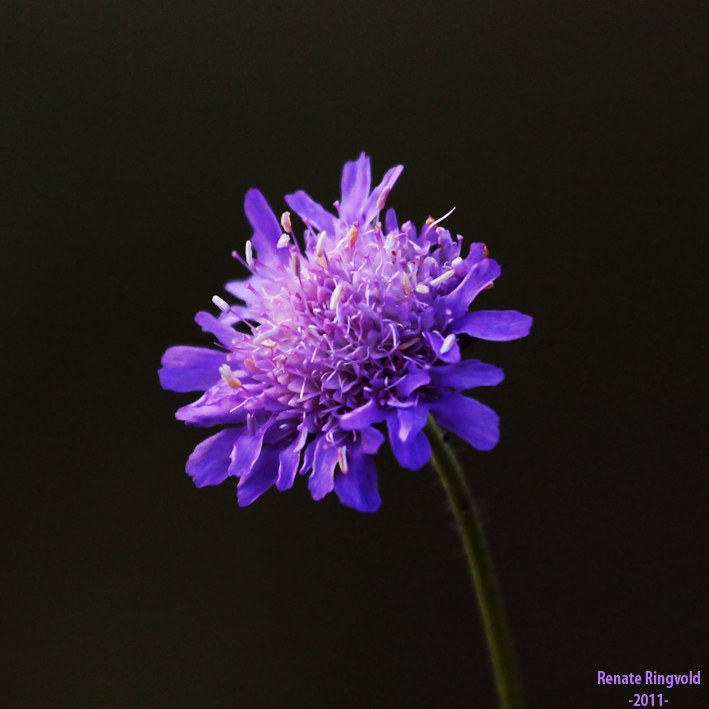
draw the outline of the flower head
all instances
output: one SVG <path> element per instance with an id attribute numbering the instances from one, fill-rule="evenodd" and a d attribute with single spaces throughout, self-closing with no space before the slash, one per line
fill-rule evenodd
<path id="1" fill-rule="evenodd" d="M 238 476 L 238 503 L 248 505 L 274 484 L 280 491 L 292 487 L 297 472 L 310 475 L 308 486 L 317 501 L 333 490 L 344 504 L 362 511 L 375 511 L 381 505 L 373 456 L 386 438 L 376 425 L 385 423 L 392 449 L 401 466 L 416 470 L 431 458 L 431 449 L 423 429 L 430 411 L 440 425 L 481 450 L 493 449 L 499 438 L 498 416 L 490 408 L 458 392 L 475 387 L 500 383 L 503 370 L 476 360 L 462 360 L 457 337 L 462 334 L 489 340 L 510 340 L 528 335 L 532 319 L 515 311 L 468 311 L 471 302 L 497 278 L 501 270 L 482 243 L 476 243 L 462 256 L 462 235 L 454 239 L 438 220 L 429 219 L 419 233 L 411 221 L 400 225 L 392 208 L 380 222 L 385 202 L 403 166 L 392 168 L 370 194 L 370 161 L 364 154 L 343 168 L 341 201 L 335 203 L 336 217 L 301 191 L 286 197 L 287 205 L 305 222 L 304 250 L 299 246 L 288 211 L 279 221 L 258 190 L 247 192 L 244 209 L 255 233 L 246 248 L 245 264 L 252 273 L 248 279 L 227 284 L 226 289 L 244 304 L 231 305 L 216 295 L 214 301 L 221 314 L 198 313 L 196 323 L 217 337 L 221 350 L 181 346 L 168 349 L 163 358 L 159 376 L 164 389 L 205 392 L 199 400 L 178 410 L 176 417 L 194 426 L 226 426 L 197 446 L 186 467 L 198 486 L 221 483 L 228 475 Z"/>

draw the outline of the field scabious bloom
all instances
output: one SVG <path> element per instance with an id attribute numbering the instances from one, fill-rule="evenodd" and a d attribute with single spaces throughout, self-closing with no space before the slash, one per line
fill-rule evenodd
<path id="1" fill-rule="evenodd" d="M 304 221 L 304 251 L 296 239 L 288 211 L 279 221 L 258 189 L 247 192 L 244 210 L 255 233 L 246 247 L 245 264 L 252 274 L 245 280 L 228 283 L 226 289 L 244 304 L 231 305 L 216 295 L 214 301 L 221 314 L 198 313 L 196 322 L 219 341 L 220 350 L 183 346 L 168 348 L 159 373 L 162 387 L 176 391 L 204 391 L 203 397 L 177 411 L 177 418 L 197 427 L 226 426 L 198 445 L 188 461 L 187 470 L 198 487 L 220 483 L 228 476 L 237 476 L 239 505 L 248 505 L 274 484 L 280 490 L 291 488 L 297 473 L 310 474 L 308 486 L 316 501 L 334 490 L 344 504 L 362 511 L 376 512 L 381 503 L 373 457 L 385 439 L 380 429 L 387 429 L 390 446 L 402 467 L 416 470 L 429 460 L 432 450 L 423 430 L 430 412 L 440 425 L 481 450 L 493 449 L 499 438 L 499 418 L 490 408 L 459 392 L 475 387 L 498 384 L 503 378 L 502 369 L 476 360 L 462 360 L 457 336 L 464 334 L 487 340 L 511 340 L 527 335 L 533 319 L 515 311 L 468 310 L 471 302 L 497 278 L 501 270 L 482 243 L 474 243 L 463 258 L 461 236 L 454 237 L 437 220 L 429 219 L 419 232 L 408 220 L 400 226 L 392 209 L 380 220 L 387 197 L 403 167 L 392 168 L 371 193 L 370 161 L 364 154 L 344 167 L 336 217 L 301 191 L 286 197 L 287 205 Z"/>

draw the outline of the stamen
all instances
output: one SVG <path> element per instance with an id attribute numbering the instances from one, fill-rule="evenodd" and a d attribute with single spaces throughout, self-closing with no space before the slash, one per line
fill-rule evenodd
<path id="1" fill-rule="evenodd" d="M 338 461 L 340 469 L 343 474 L 347 474 L 348 470 L 347 450 L 346 446 L 340 446 L 338 449 Z"/>
<path id="2" fill-rule="evenodd" d="M 277 243 L 277 248 L 285 248 L 290 242 L 290 238 L 289 234 L 285 233 L 283 233 L 279 239 Z"/>
<path id="3" fill-rule="evenodd" d="M 357 241 L 358 235 L 358 230 L 356 226 L 352 225 L 348 231 L 347 237 L 350 247 L 354 246 L 355 242 Z"/>
<path id="4" fill-rule="evenodd" d="M 338 303 L 342 300 L 344 289 L 344 283 L 339 283 L 336 287 L 331 297 L 330 302 L 330 309 L 334 311 Z"/>
<path id="5" fill-rule="evenodd" d="M 411 283 L 406 273 L 402 273 L 402 280 L 404 291 L 407 296 L 411 296 Z"/>
<path id="6" fill-rule="evenodd" d="M 282 214 L 280 222 L 282 227 L 286 233 L 292 233 L 292 227 L 290 217 L 290 212 L 287 211 Z"/>
<path id="7" fill-rule="evenodd" d="M 254 268 L 253 252 L 251 242 L 249 239 L 246 243 L 245 250 L 246 261 L 249 268 L 253 270 Z"/>
<path id="8" fill-rule="evenodd" d="M 421 294 L 425 294 L 429 292 L 429 288 L 425 285 L 423 284 L 419 284 L 415 287 L 415 291 Z"/>
<path id="9" fill-rule="evenodd" d="M 455 334 L 449 334 L 445 339 L 439 353 L 444 354 L 450 350 L 456 342 L 456 338 Z"/>
<path id="10" fill-rule="evenodd" d="M 220 374 L 224 382 L 230 387 L 234 389 L 239 389 L 242 387 L 242 383 L 227 364 L 223 364 L 219 369 Z"/>
<path id="11" fill-rule="evenodd" d="M 272 336 L 279 332 L 279 327 L 275 327 L 268 330 L 263 331 L 254 337 L 253 342 L 254 345 L 259 345 Z"/>
<path id="12" fill-rule="evenodd" d="M 391 189 L 385 189 L 378 198 L 376 208 L 377 212 L 380 212 L 384 207 L 387 199 Z"/>
<path id="13" fill-rule="evenodd" d="M 325 250 L 325 240 L 327 237 L 326 231 L 322 231 L 319 236 L 317 241 L 316 248 L 316 257 L 320 257 L 324 254 Z"/>
<path id="14" fill-rule="evenodd" d="M 277 347 L 277 343 L 274 341 L 270 339 L 265 339 L 261 344 L 266 347 L 273 348 Z"/>
<path id="15" fill-rule="evenodd" d="M 456 207 L 453 207 L 447 214 L 437 220 L 431 222 L 429 226 L 434 226 L 438 224 L 448 217 L 449 216 L 455 211 Z M 428 224 L 428 219 L 427 222 Z"/>
<path id="16" fill-rule="evenodd" d="M 227 302 L 220 297 L 215 295 L 212 299 L 213 303 L 223 312 L 226 312 L 230 307 Z"/>
<path id="17" fill-rule="evenodd" d="M 255 373 L 259 371 L 254 360 L 251 358 L 246 358 L 244 361 L 244 365 L 253 373 Z"/>
<path id="18" fill-rule="evenodd" d="M 429 282 L 432 286 L 436 286 L 443 283 L 453 277 L 456 273 L 452 270 L 448 270 L 436 278 Z"/>

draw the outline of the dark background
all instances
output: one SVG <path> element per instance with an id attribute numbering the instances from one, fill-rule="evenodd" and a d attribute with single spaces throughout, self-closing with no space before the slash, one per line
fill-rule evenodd
<path id="1" fill-rule="evenodd" d="M 302 188 L 326 206 L 338 198 L 341 166 L 365 150 L 372 156 L 375 181 L 393 164 L 407 166 L 388 203 L 416 223 L 458 207 L 448 226 L 470 240 L 486 242 L 504 273 L 478 307 L 522 310 L 536 317 L 531 337 L 517 343 L 476 343 L 473 355 L 504 367 L 507 381 L 480 394 L 502 417 L 502 442 L 489 454 L 460 449 L 485 517 L 532 707 L 628 707 L 635 688 L 597 687 L 597 673 L 704 673 L 704 685 L 665 690 L 670 708 L 707 706 L 707 308 L 707 51 L 709 8 L 706 3 L 609 1 L 339 2 L 93 2 L 4 2 L 0 11 L 0 284 L 2 420 L 0 706 L 10 708 L 495 707 L 491 674 L 459 544 L 432 469 L 401 471 L 387 449 L 379 459 L 383 508 L 371 517 L 343 507 L 333 495 L 315 504 L 301 478 L 290 493 L 269 492 L 249 508 L 237 508 L 234 481 L 198 491 L 184 472 L 186 457 L 207 432 L 174 421 L 174 409 L 195 397 L 161 391 L 156 373 L 163 350 L 174 344 L 211 344 L 191 320 L 230 279 L 246 275 L 229 254 L 252 234 L 241 209 L 246 189 L 259 186 L 279 214 L 286 194 Z"/>

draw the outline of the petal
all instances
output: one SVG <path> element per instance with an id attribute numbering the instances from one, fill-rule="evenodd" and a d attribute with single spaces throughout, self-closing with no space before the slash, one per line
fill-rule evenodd
<path id="1" fill-rule="evenodd" d="M 269 425 L 265 425 L 256 429 L 253 434 L 248 434 L 248 432 L 239 438 L 231 454 L 231 464 L 229 468 L 229 475 L 236 475 L 237 477 L 248 476 L 254 468 L 254 465 L 258 459 L 262 449 L 264 435 Z"/>
<path id="2" fill-rule="evenodd" d="M 403 398 L 409 397 L 411 393 L 420 387 L 430 383 L 431 379 L 430 375 L 421 369 L 420 371 L 407 374 L 397 383 L 396 387 L 398 395 Z"/>
<path id="3" fill-rule="evenodd" d="M 455 317 L 459 317 L 464 314 L 470 304 L 480 291 L 494 281 L 500 274 L 500 266 L 494 260 L 486 258 L 473 266 L 465 277 L 455 289 L 441 299 L 444 305 L 452 309 Z"/>
<path id="4" fill-rule="evenodd" d="M 233 328 L 225 325 L 208 312 L 199 312 L 195 317 L 195 321 L 200 325 L 203 331 L 214 334 L 222 344 L 228 347 L 232 345 L 235 335 Z"/>
<path id="5" fill-rule="evenodd" d="M 301 456 L 301 451 L 307 438 L 307 428 L 304 427 L 294 441 L 280 452 L 279 459 L 279 465 L 277 483 L 277 488 L 281 491 L 292 487 L 300 460 Z"/>
<path id="6" fill-rule="evenodd" d="M 477 401 L 457 393 L 449 393 L 440 400 L 432 405 L 431 409 L 437 422 L 444 428 L 458 436 L 472 445 L 479 450 L 491 450 L 499 440 L 499 417 L 493 410 Z"/>
<path id="7" fill-rule="evenodd" d="M 326 439 L 325 435 L 321 435 L 317 440 L 314 454 L 313 465 L 313 472 L 309 479 L 308 486 L 311 492 L 313 499 L 319 500 L 333 490 L 334 484 L 334 470 L 338 460 L 338 450 L 336 446 L 331 446 Z"/>
<path id="8" fill-rule="evenodd" d="M 164 389 L 180 392 L 199 391 L 205 391 L 220 381 L 219 367 L 226 362 L 226 352 L 197 347 L 177 346 L 168 349 L 163 356 L 161 363 L 162 367 L 158 372 L 161 385 Z"/>
<path id="9" fill-rule="evenodd" d="M 227 477 L 230 460 L 230 455 L 237 439 L 241 436 L 244 429 L 236 428 L 228 428 L 201 442 L 194 450 L 187 462 L 186 471 L 193 479 L 196 486 L 200 487 L 219 484 Z"/>
<path id="10" fill-rule="evenodd" d="M 371 427 L 360 430 L 361 442 L 361 447 L 363 452 L 369 454 L 373 454 L 377 453 L 379 448 L 386 438 L 380 431 L 372 427 Z"/>
<path id="11" fill-rule="evenodd" d="M 448 348 L 445 352 L 442 352 L 445 340 L 441 334 L 436 331 L 433 331 L 425 334 L 438 358 L 447 363 L 455 363 L 460 361 L 461 355 L 457 339 L 454 340 L 453 345 Z"/>
<path id="12" fill-rule="evenodd" d="M 335 490 L 342 503 L 356 510 L 366 512 L 376 512 L 382 504 L 378 489 L 376 467 L 371 456 L 362 453 L 359 449 L 355 449 L 348 457 L 348 472 L 339 474 L 335 483 Z"/>
<path id="13" fill-rule="evenodd" d="M 504 380 L 503 370 L 493 365 L 486 364 L 478 360 L 466 360 L 455 364 L 437 366 L 430 369 L 434 385 L 452 387 L 458 389 L 468 389 L 479 386 L 494 386 Z"/>
<path id="14" fill-rule="evenodd" d="M 394 209 L 389 209 L 386 213 L 385 222 L 386 234 L 399 232 L 398 221 Z"/>
<path id="15" fill-rule="evenodd" d="M 189 425 L 201 427 L 207 427 L 220 424 L 239 423 L 245 420 L 246 414 L 243 408 L 233 412 L 235 404 L 231 395 L 234 391 L 223 383 L 219 383 L 207 391 L 196 401 L 177 410 L 175 417 Z"/>
<path id="16" fill-rule="evenodd" d="M 317 439 L 310 442 L 305 449 L 302 465 L 299 470 L 299 474 L 304 475 L 311 469 L 313 465 L 313 461 L 314 453 L 317 443 Z"/>
<path id="17" fill-rule="evenodd" d="M 340 217 L 349 223 L 357 222 L 361 217 L 365 203 L 369 195 L 371 180 L 370 160 L 363 151 L 357 161 L 346 163 L 343 169 L 341 185 L 342 195 L 340 207 Z"/>
<path id="18" fill-rule="evenodd" d="M 429 404 L 419 404 L 411 407 L 399 408 L 397 413 L 399 421 L 399 427 L 398 436 L 401 441 L 405 443 L 414 438 L 423 428 L 426 424 L 429 408 Z"/>
<path id="19" fill-rule="evenodd" d="M 274 484 L 278 474 L 278 462 L 279 450 L 277 446 L 266 446 L 261 453 L 248 476 L 243 476 L 240 480 L 237 489 L 237 497 L 239 506 L 246 506 L 250 504 Z"/>
<path id="20" fill-rule="evenodd" d="M 421 431 L 415 436 L 411 437 L 406 443 L 402 442 L 399 437 L 399 422 L 396 415 L 387 417 L 389 436 L 389 441 L 394 454 L 401 466 L 413 470 L 417 470 L 425 464 L 431 457 L 431 449 L 430 444 L 425 434 Z"/>
<path id="21" fill-rule="evenodd" d="M 375 217 L 378 211 L 377 207 L 380 197 L 384 195 L 383 199 L 385 201 L 389 191 L 392 189 L 396 181 L 404 168 L 404 165 L 399 165 L 387 171 L 381 183 L 373 190 L 366 203 L 363 212 L 364 212 L 363 223 L 367 224 Z"/>
<path id="22" fill-rule="evenodd" d="M 528 335 L 532 326 L 533 318 L 518 312 L 510 310 L 511 311 L 479 311 L 468 313 L 453 323 L 453 331 L 457 333 L 464 333 L 480 339 L 496 341 L 507 341 L 517 339 Z"/>
<path id="23" fill-rule="evenodd" d="M 295 194 L 285 196 L 286 203 L 305 221 L 314 227 L 319 231 L 326 231 L 330 236 L 335 237 L 335 225 L 334 221 L 335 217 L 324 209 L 321 205 L 315 202 L 303 191 L 297 191 Z"/>
<path id="24" fill-rule="evenodd" d="M 287 264 L 289 256 L 286 249 L 278 249 L 277 244 L 282 232 L 278 220 L 260 191 L 256 189 L 251 189 L 246 193 L 244 208 L 247 217 L 254 230 L 252 245 L 256 250 L 258 259 L 267 265 L 279 261 Z"/>
<path id="25" fill-rule="evenodd" d="M 383 410 L 373 398 L 366 404 L 339 417 L 339 425 L 342 430 L 360 430 L 368 427 L 372 424 L 384 421 L 386 417 Z"/>

